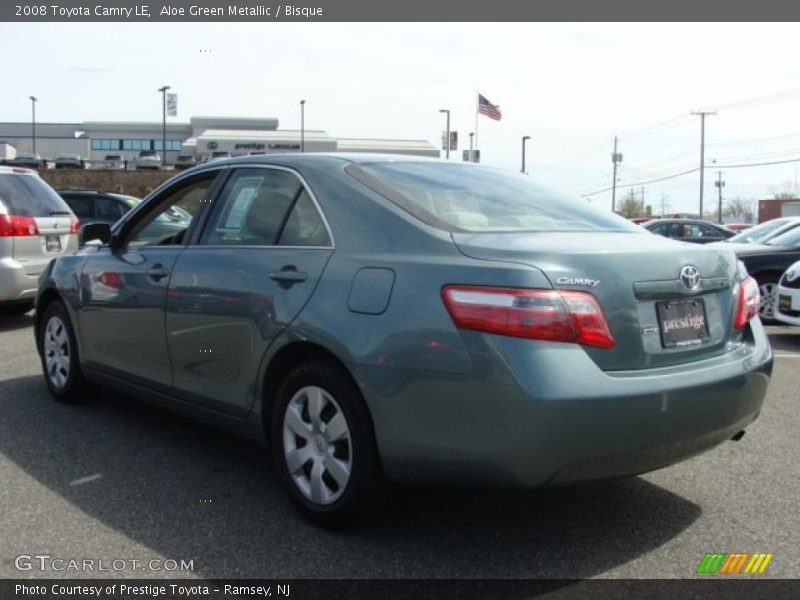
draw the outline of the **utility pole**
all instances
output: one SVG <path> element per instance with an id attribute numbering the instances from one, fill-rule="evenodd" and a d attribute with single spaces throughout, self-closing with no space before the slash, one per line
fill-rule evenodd
<path id="1" fill-rule="evenodd" d="M 171 87 L 165 85 L 157 90 L 162 93 L 162 161 L 161 163 L 162 167 L 166 166 L 166 158 L 166 93 Z"/>
<path id="2" fill-rule="evenodd" d="M 699 202 L 699 218 L 703 219 L 703 202 L 704 180 L 704 149 L 705 119 L 706 115 L 716 115 L 716 111 L 693 111 L 691 115 L 699 115 L 701 118 L 701 131 L 700 154 L 700 179 Z"/>
<path id="3" fill-rule="evenodd" d="M 617 173 L 618 163 L 622 163 L 622 154 L 617 152 L 618 139 L 616 135 L 614 141 L 614 148 L 612 156 L 613 170 L 612 193 L 612 202 L 611 206 L 612 210 L 612 213 L 615 212 L 615 199 L 616 195 Z"/>
<path id="4" fill-rule="evenodd" d="M 525 175 L 526 155 L 526 143 L 530 138 L 530 136 L 522 136 L 522 143 L 521 166 L 521 173 Z"/>
<path id="5" fill-rule="evenodd" d="M 304 145 L 305 130 L 304 121 L 304 112 L 305 100 L 300 100 L 301 116 L 301 145 L 300 152 L 303 153 L 305 152 Z"/>
<path id="6" fill-rule="evenodd" d="M 717 180 L 714 185 L 718 188 L 718 222 L 722 225 L 722 189 L 725 185 L 725 181 L 722 180 L 722 171 L 718 171 L 717 176 Z"/>
<path id="7" fill-rule="evenodd" d="M 449 160 L 450 152 L 450 109 L 440 109 L 439 112 L 442 113 L 446 113 L 446 142 L 445 146 L 446 154 L 446 159 Z"/>
<path id="8" fill-rule="evenodd" d="M 645 208 L 645 197 L 646 191 L 645 187 L 641 187 L 640 190 L 641 195 L 640 206 L 640 216 L 645 216 L 646 213 Z"/>

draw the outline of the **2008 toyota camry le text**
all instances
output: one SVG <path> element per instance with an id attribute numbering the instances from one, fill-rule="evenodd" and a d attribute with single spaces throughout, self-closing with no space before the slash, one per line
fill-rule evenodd
<path id="1" fill-rule="evenodd" d="M 200 165 L 169 180 L 114 226 L 86 223 L 82 251 L 54 259 L 40 277 L 35 332 L 46 383 L 56 400 L 76 403 L 99 385 L 119 389 L 271 445 L 276 470 L 292 500 L 306 515 L 323 524 L 345 523 L 380 506 L 385 482 L 455 485 L 530 486 L 639 474 L 684 460 L 741 434 L 761 410 L 772 367 L 772 353 L 758 316 L 759 288 L 730 250 L 676 242 L 650 233 L 624 219 L 535 185 L 527 176 L 484 167 L 399 156 L 298 154 L 235 158 Z M 159 217 L 175 206 L 188 216 L 166 228 Z"/>

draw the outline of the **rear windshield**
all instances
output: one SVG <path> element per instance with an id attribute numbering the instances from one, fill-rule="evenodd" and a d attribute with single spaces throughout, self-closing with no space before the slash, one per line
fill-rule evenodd
<path id="1" fill-rule="evenodd" d="M 642 232 L 639 227 L 616 215 L 600 212 L 587 203 L 534 184 L 528 176 L 484 167 L 433 162 L 386 162 L 351 164 L 347 170 L 352 176 L 426 223 L 452 231 L 484 232 L 491 231 L 621 231 Z"/>
<path id="2" fill-rule="evenodd" d="M 0 174 L 0 202 L 5 208 L 8 214 L 20 216 L 41 217 L 50 216 L 56 214 L 71 214 L 69 207 L 57 193 L 38 177 L 30 175 L 6 174 Z"/>
<path id="3" fill-rule="evenodd" d="M 145 157 L 146 156 L 156 156 L 156 152 L 154 151 L 140 151 L 139 156 Z"/>
<path id="4" fill-rule="evenodd" d="M 790 219 L 774 219 L 743 231 L 730 238 L 729 241 L 735 243 L 752 243 L 762 239 L 776 231 L 788 223 Z"/>
<path id="5" fill-rule="evenodd" d="M 121 160 L 121 156 L 119 155 L 106 155 L 105 160 Z"/>
<path id="6" fill-rule="evenodd" d="M 768 240 L 765 244 L 790 248 L 800 246 L 800 227 L 797 227 Z"/>

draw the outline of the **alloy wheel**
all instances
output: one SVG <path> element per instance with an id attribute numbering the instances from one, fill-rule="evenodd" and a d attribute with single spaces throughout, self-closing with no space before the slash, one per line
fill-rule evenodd
<path id="1" fill-rule="evenodd" d="M 763 319 L 773 320 L 775 316 L 777 289 L 777 285 L 771 281 L 760 285 L 759 288 L 760 295 L 759 316 Z"/>

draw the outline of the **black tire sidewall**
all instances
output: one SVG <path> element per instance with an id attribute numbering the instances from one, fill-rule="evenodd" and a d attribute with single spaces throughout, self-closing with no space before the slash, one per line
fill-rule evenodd
<path id="1" fill-rule="evenodd" d="M 383 478 L 378 457 L 371 418 L 358 388 L 340 368 L 324 361 L 316 360 L 302 363 L 290 371 L 278 389 L 273 406 L 271 425 L 271 443 L 276 471 L 291 499 L 305 515 L 319 524 L 334 527 L 362 519 L 370 515 L 378 502 L 378 496 L 383 487 Z M 283 443 L 283 422 L 286 409 L 294 394 L 305 386 L 317 386 L 328 392 L 338 403 L 347 422 L 350 433 L 353 459 L 350 478 L 342 496 L 330 505 L 319 505 L 306 498 L 293 481 L 286 465 Z"/>
<path id="2" fill-rule="evenodd" d="M 61 301 L 55 300 L 47 305 L 44 311 L 39 332 L 39 341 L 41 349 L 40 355 L 42 368 L 46 384 L 52 396 L 60 402 L 72 403 L 82 400 L 82 395 L 86 387 L 80 369 L 78 351 L 74 330 L 66 308 Z M 45 339 L 48 323 L 53 316 L 58 317 L 65 326 L 70 347 L 70 361 L 66 384 L 61 389 L 54 386 L 48 375 L 45 356 Z"/>

